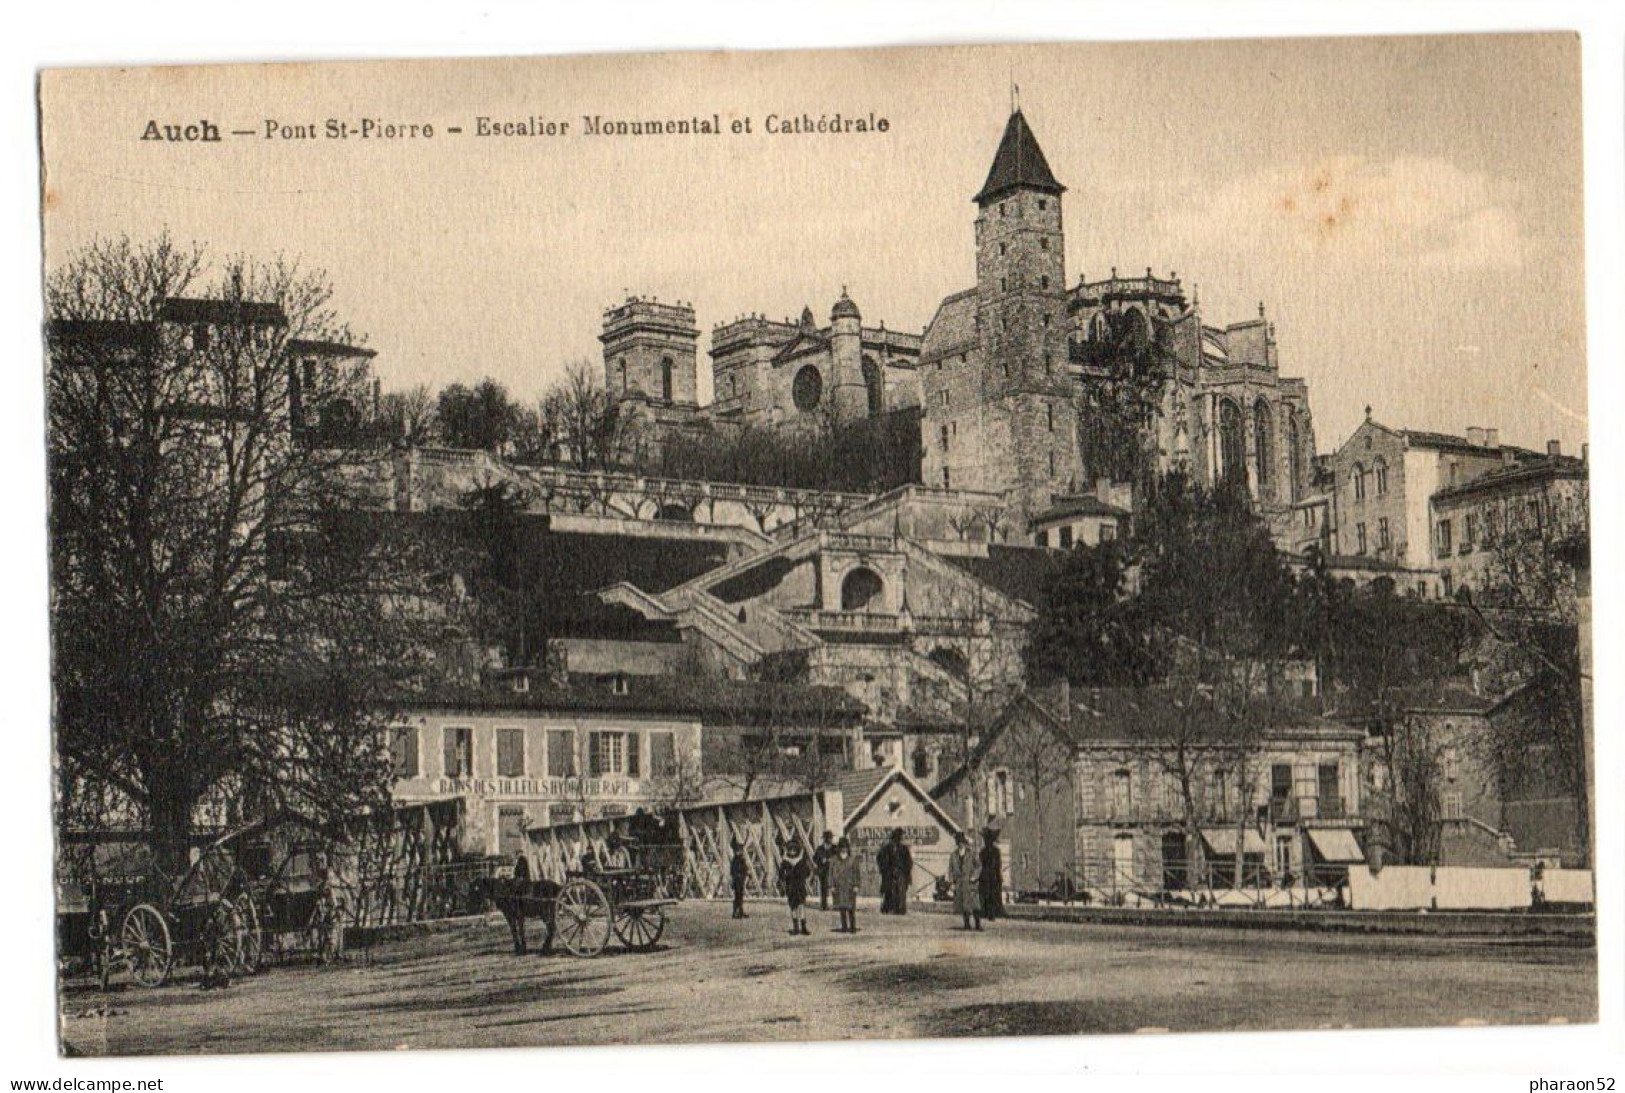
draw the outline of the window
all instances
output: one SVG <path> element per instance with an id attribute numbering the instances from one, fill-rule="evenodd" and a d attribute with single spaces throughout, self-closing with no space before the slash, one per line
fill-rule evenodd
<path id="1" fill-rule="evenodd" d="M 1230 791 L 1231 779 L 1230 772 L 1222 767 L 1213 771 L 1211 777 L 1211 790 L 1208 811 L 1212 819 L 1227 820 L 1229 813 L 1228 806 L 1231 795 Z"/>
<path id="2" fill-rule="evenodd" d="M 1047 251 L 1049 248 L 1049 240 L 1046 238 L 1040 238 L 1040 244 L 1041 250 Z"/>
<path id="3" fill-rule="evenodd" d="M 1378 496 L 1385 496 L 1388 492 L 1388 468 L 1386 462 L 1379 457 L 1375 462 L 1376 491 Z"/>
<path id="4" fill-rule="evenodd" d="M 1292 769 L 1290 764 L 1278 764 L 1271 765 L 1271 789 L 1270 794 L 1272 802 L 1290 799 L 1292 786 Z"/>
<path id="5" fill-rule="evenodd" d="M 1474 549 L 1474 544 L 1476 540 L 1477 524 L 1476 514 L 1469 513 L 1464 516 L 1461 542 L 1460 547 L 1460 553 L 1464 554 L 1469 553 Z"/>
<path id="6" fill-rule="evenodd" d="M 1048 472 L 1050 476 L 1056 475 L 1056 464 L 1055 453 L 1052 451 L 1048 453 Z"/>
<path id="7" fill-rule="evenodd" d="M 949 468 L 945 467 L 942 470 L 942 485 L 945 490 L 951 488 L 951 477 Z"/>
<path id="8" fill-rule="evenodd" d="M 1059 544 L 1061 548 L 1066 549 L 1071 548 L 1073 544 L 1073 530 L 1071 526 L 1064 526 L 1059 529 Z"/>
<path id="9" fill-rule="evenodd" d="M 639 776 L 638 735 L 633 733 L 613 732 L 590 732 L 589 737 L 590 774 L 594 776 L 616 775 Z"/>
<path id="10" fill-rule="evenodd" d="M 1120 769 L 1113 773 L 1111 781 L 1111 797 L 1112 817 L 1117 818 L 1128 818 L 1132 805 L 1132 775 L 1128 769 Z"/>
<path id="11" fill-rule="evenodd" d="M 1367 553 L 1367 528 L 1365 523 L 1358 523 L 1356 526 L 1356 541 L 1357 539 L 1356 554 L 1363 555 Z"/>
<path id="12" fill-rule="evenodd" d="M 1049 287 L 1049 277 L 1046 275 L 1041 275 L 1040 280 L 1041 289 L 1047 290 Z"/>
<path id="13" fill-rule="evenodd" d="M 1317 770 L 1317 795 L 1321 806 L 1320 814 L 1329 816 L 1336 805 L 1340 803 L 1340 795 L 1339 763 L 1321 763 Z"/>
<path id="14" fill-rule="evenodd" d="M 930 753 L 924 747 L 917 747 L 913 753 L 912 774 L 917 779 L 927 779 L 931 777 L 931 769 L 932 765 Z"/>
<path id="15" fill-rule="evenodd" d="M 1117 527 L 1115 523 L 1104 523 L 1099 528 L 1099 537 L 1098 541 L 1103 543 L 1116 540 L 1117 536 Z"/>
<path id="16" fill-rule="evenodd" d="M 444 776 L 448 778 L 464 778 L 472 776 L 472 729 L 464 727 L 448 727 L 443 730 L 443 766 Z"/>
<path id="17" fill-rule="evenodd" d="M 1442 771 L 1445 778 L 1453 781 L 1459 777 L 1459 757 L 1457 749 L 1454 745 L 1444 747 L 1442 759 Z M 1447 724 L 1446 730 L 1447 734 L 1451 727 Z"/>
<path id="18" fill-rule="evenodd" d="M 1355 500 L 1362 501 L 1366 498 L 1366 473 L 1364 467 L 1356 462 L 1351 477 Z"/>
<path id="19" fill-rule="evenodd" d="M 1389 519 L 1385 517 L 1378 520 L 1378 545 L 1380 550 L 1387 550 L 1391 546 L 1390 529 Z"/>
<path id="20" fill-rule="evenodd" d="M 1053 433 L 1055 425 L 1054 420 L 1054 409 L 1053 404 L 1046 405 L 1046 411 L 1047 427 L 1048 431 Z"/>
<path id="21" fill-rule="evenodd" d="M 999 252 L 1000 256 L 1006 255 L 1007 251 L 1007 244 L 1003 242 L 999 243 Z"/>
<path id="22" fill-rule="evenodd" d="M 575 777 L 577 772 L 575 749 L 575 734 L 573 730 L 549 730 L 546 735 L 547 741 L 547 772 L 550 777 L 560 778 Z"/>
<path id="23" fill-rule="evenodd" d="M 1449 556 L 1452 549 L 1452 529 L 1450 520 L 1443 520 L 1438 523 L 1437 530 L 1437 545 L 1440 556 Z"/>
<path id="24" fill-rule="evenodd" d="M 208 325 L 203 323 L 193 325 L 192 334 L 192 349 L 201 352 L 206 352 L 210 346 L 210 329 Z"/>
<path id="25" fill-rule="evenodd" d="M 1454 591 L 1453 577 L 1451 573 L 1447 571 L 1442 574 L 1441 580 L 1442 592 L 1444 597 L 1448 598 L 1452 596 Z"/>
<path id="26" fill-rule="evenodd" d="M 674 384 L 673 363 L 670 357 L 662 358 L 662 397 L 664 401 L 669 402 L 673 401 Z"/>
<path id="27" fill-rule="evenodd" d="M 667 731 L 654 731 L 649 733 L 648 741 L 649 747 L 649 763 L 650 775 L 654 777 L 671 777 L 677 773 L 677 764 L 674 732 Z"/>
<path id="28" fill-rule="evenodd" d="M 524 744 L 524 730 L 515 728 L 497 728 L 496 733 L 496 765 L 498 777 L 521 777 L 525 775 Z"/>
<path id="29" fill-rule="evenodd" d="M 1443 794 L 1442 807 L 1442 818 L 1446 820 L 1460 820 L 1464 818 L 1463 798 L 1461 792 L 1451 792 Z"/>
<path id="30" fill-rule="evenodd" d="M 1042 198 L 1037 200 L 1037 207 L 1038 211 L 1045 211 L 1047 207 L 1047 200 Z"/>
<path id="31" fill-rule="evenodd" d="M 393 774 L 396 779 L 416 778 L 420 776 L 419 742 L 417 729 L 408 725 L 391 729 L 390 748 Z"/>
<path id="32" fill-rule="evenodd" d="M 1038 531 L 1036 538 L 1036 544 L 1041 547 L 1048 547 L 1049 543 L 1048 529 Z"/>
<path id="33" fill-rule="evenodd" d="M 940 446 L 943 451 L 948 451 L 950 444 L 950 437 L 949 428 L 946 424 L 940 427 Z"/>

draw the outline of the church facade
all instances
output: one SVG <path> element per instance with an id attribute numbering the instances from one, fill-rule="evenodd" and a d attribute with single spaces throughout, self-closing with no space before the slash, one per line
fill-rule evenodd
<path id="1" fill-rule="evenodd" d="M 914 406 L 920 411 L 921 484 L 929 489 L 968 490 L 1003 497 L 1005 538 L 1032 543 L 1056 511 L 1089 496 L 1104 504 L 1122 496 L 1105 467 L 1089 466 L 1082 438 L 1091 385 L 1103 382 L 1113 360 L 1128 354 L 1156 362 L 1163 392 L 1141 438 L 1154 474 L 1183 469 L 1203 484 L 1242 483 L 1286 540 L 1297 532 L 1297 510 L 1313 493 L 1315 439 L 1306 383 L 1281 374 L 1274 327 L 1264 316 L 1222 326 L 1211 324 L 1175 275 L 1118 276 L 1067 283 L 1063 185 L 1054 174 L 1025 115 L 1017 108 L 1010 116 L 985 181 L 973 199 L 974 285 L 944 298 L 922 334 L 864 326 L 858 306 L 843 288 L 824 325 L 805 307 L 798 321 L 773 321 L 755 314 L 713 327 L 711 335 L 712 402 L 698 404 L 699 329 L 693 307 L 633 297 L 606 312 L 601 335 L 607 390 L 663 436 L 674 430 L 745 426 L 791 428 L 847 423 Z"/>

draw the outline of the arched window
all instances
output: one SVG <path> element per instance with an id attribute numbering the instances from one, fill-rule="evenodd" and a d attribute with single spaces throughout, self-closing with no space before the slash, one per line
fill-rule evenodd
<path id="1" fill-rule="evenodd" d="M 846 611 L 868 611 L 877 606 L 883 589 L 883 583 L 880 577 L 872 570 L 865 567 L 858 567 L 847 574 L 841 584 L 841 610 Z"/>
<path id="2" fill-rule="evenodd" d="M 970 674 L 969 664 L 967 658 L 960 650 L 949 647 L 939 647 L 931 651 L 928 655 L 928 659 L 959 679 L 968 679 Z"/>
<path id="3" fill-rule="evenodd" d="M 795 406 L 803 412 L 810 412 L 819 406 L 822 395 L 822 375 L 814 365 L 806 365 L 797 372 L 792 384 L 792 395 Z"/>
<path id="4" fill-rule="evenodd" d="M 667 357 L 662 359 L 662 397 L 664 401 L 671 402 L 674 396 L 673 365 L 671 358 Z"/>
<path id="5" fill-rule="evenodd" d="M 1257 479 L 1260 488 L 1269 485 L 1272 480 L 1274 450 L 1273 441 L 1273 414 L 1267 401 L 1261 398 L 1255 403 L 1254 414 L 1254 451 Z"/>
<path id="6" fill-rule="evenodd" d="M 1220 477 L 1221 481 L 1246 483 L 1244 431 L 1243 418 L 1239 408 L 1232 400 L 1221 400 L 1219 413 Z"/>
<path id="7" fill-rule="evenodd" d="M 864 356 L 862 363 L 862 376 L 868 398 L 868 412 L 870 416 L 879 416 L 884 410 L 883 372 L 872 357 Z"/>
<path id="8" fill-rule="evenodd" d="M 1366 496 L 1366 470 L 1363 464 L 1357 462 L 1354 466 L 1351 475 L 1351 482 L 1355 500 L 1364 500 Z"/>
<path id="9" fill-rule="evenodd" d="M 1290 479 L 1289 486 L 1289 499 L 1295 502 L 1300 498 L 1302 485 L 1302 463 L 1301 442 L 1297 414 L 1289 409 L 1287 421 L 1288 468 Z"/>
<path id="10" fill-rule="evenodd" d="M 1388 492 L 1389 485 L 1388 480 L 1388 467 L 1383 457 L 1379 456 L 1374 461 L 1376 496 L 1385 496 Z"/>

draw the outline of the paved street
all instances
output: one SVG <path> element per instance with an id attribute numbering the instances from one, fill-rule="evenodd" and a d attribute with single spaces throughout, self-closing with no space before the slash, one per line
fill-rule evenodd
<path id="1" fill-rule="evenodd" d="M 84 1054 L 197 1053 L 1068 1033 L 1392 1026 L 1595 1020 L 1594 949 L 1556 941 L 1401 938 L 1157 927 L 1117 927 L 1002 921 L 983 934 L 963 933 L 948 916 L 916 913 L 900 920 L 863 912 L 856 937 L 829 933 L 833 916 L 811 915 L 812 938 L 790 937 L 778 905 L 754 904 L 749 921 L 733 922 L 725 905 L 692 903 L 677 908 L 660 951 L 638 956 L 612 948 L 599 958 L 512 956 L 500 921 L 384 945 L 334 968 L 278 967 L 219 991 L 201 991 L 193 977 L 155 991 L 123 990 L 103 999 L 92 989 L 71 986 L 63 999 L 64 1035 L 71 1051 Z"/>

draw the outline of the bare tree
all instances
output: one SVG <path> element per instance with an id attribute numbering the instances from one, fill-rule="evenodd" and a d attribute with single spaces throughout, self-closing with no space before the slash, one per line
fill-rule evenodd
<path id="1" fill-rule="evenodd" d="M 543 396 L 538 412 L 539 431 L 543 450 L 582 470 L 608 470 L 623 467 L 632 456 L 637 433 L 634 422 L 604 388 L 598 370 L 583 358 L 567 365 L 564 377 Z"/>
<path id="2" fill-rule="evenodd" d="M 387 392 L 380 401 L 380 416 L 390 432 L 391 439 L 408 447 L 421 447 L 434 443 L 438 436 L 437 402 L 427 385 L 419 384 L 402 390 Z"/>
<path id="3" fill-rule="evenodd" d="M 57 744 L 63 782 L 111 786 L 144 821 L 160 860 L 181 863 L 200 807 L 223 794 L 247 806 L 278 804 L 329 819 L 387 802 L 390 777 L 383 732 L 399 684 L 422 665 L 420 636 L 402 605 L 419 603 L 423 557 L 375 523 L 350 516 L 345 471 L 366 453 L 317 449 L 296 438 L 286 344 L 295 339 L 355 342 L 331 306 L 327 278 L 292 261 L 231 258 L 212 268 L 203 249 L 163 237 L 143 244 L 126 238 L 94 242 L 49 272 L 47 283 L 51 580 Z M 323 397 L 319 375 L 305 402 Z"/>

